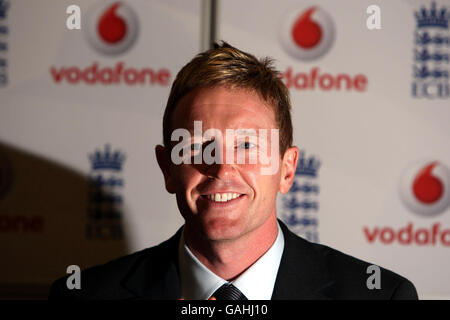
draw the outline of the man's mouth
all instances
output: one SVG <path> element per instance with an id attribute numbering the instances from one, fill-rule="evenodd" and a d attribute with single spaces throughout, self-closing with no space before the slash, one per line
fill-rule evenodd
<path id="1" fill-rule="evenodd" d="M 214 202 L 228 202 L 243 196 L 243 194 L 237 193 L 211 193 L 213 194 L 202 195 L 202 197 Z"/>

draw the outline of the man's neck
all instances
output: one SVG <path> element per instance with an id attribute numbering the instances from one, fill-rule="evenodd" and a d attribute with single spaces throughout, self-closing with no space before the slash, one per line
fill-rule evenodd
<path id="1" fill-rule="evenodd" d="M 236 278 L 268 251 L 275 241 L 278 233 L 278 227 L 275 213 L 259 227 L 241 236 L 236 239 L 223 241 L 212 241 L 204 238 L 197 232 L 189 232 L 189 230 L 185 230 L 185 241 L 191 251 L 201 263 L 214 273 L 223 279 L 230 281 Z"/>

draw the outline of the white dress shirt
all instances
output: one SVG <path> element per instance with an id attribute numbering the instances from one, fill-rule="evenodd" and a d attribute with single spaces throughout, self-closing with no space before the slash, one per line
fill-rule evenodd
<path id="1" fill-rule="evenodd" d="M 243 273 L 231 283 L 241 291 L 246 296 L 248 300 L 270 300 L 272 295 L 284 247 L 284 237 L 280 227 L 278 224 L 278 232 L 276 240 L 266 253 L 262 256 Z M 179 262 L 182 297 L 188 300 L 206 300 L 210 298 L 216 290 L 224 284 L 229 282 L 221 278 L 212 272 L 197 259 L 184 242 L 184 229 L 179 244 Z"/>

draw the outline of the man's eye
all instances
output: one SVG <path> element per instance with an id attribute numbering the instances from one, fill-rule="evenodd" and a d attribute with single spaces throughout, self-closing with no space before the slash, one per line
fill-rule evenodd
<path id="1" fill-rule="evenodd" d="M 243 149 L 250 149 L 256 146 L 255 144 L 247 141 L 245 142 L 243 142 L 238 145 L 238 148 Z"/>
<path id="2" fill-rule="evenodd" d="M 201 144 L 197 143 L 193 143 L 195 144 L 191 144 L 191 151 L 197 151 L 201 149 Z"/>

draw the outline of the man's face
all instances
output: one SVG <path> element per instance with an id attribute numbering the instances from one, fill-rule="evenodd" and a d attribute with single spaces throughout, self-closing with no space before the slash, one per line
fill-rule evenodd
<path id="1" fill-rule="evenodd" d="M 213 138 L 221 155 L 219 163 L 184 164 L 177 165 L 171 164 L 167 166 L 166 186 L 169 191 L 176 193 L 178 206 L 186 222 L 186 227 L 193 231 L 203 233 L 209 240 L 234 240 L 262 226 L 269 218 L 276 216 L 276 195 L 280 188 L 283 164 L 279 165 L 273 174 L 262 174 L 263 165 L 258 161 L 250 165 L 249 155 L 260 152 L 258 143 L 253 144 L 254 140 L 244 139 L 234 136 L 231 142 L 226 135 L 226 129 L 253 129 L 258 133 L 260 129 L 267 129 L 267 152 L 270 156 L 271 145 L 280 141 L 270 141 L 270 129 L 277 129 L 273 109 L 255 93 L 240 89 L 231 89 L 224 87 L 196 89 L 181 99 L 176 107 L 172 116 L 172 129 L 185 128 L 194 138 L 194 121 L 201 121 L 203 132 L 212 128 L 219 130 L 222 134 L 223 140 Z M 243 164 L 238 164 L 235 157 L 232 163 L 222 158 L 230 147 L 236 152 L 241 152 L 246 158 Z M 204 149 L 208 142 L 201 141 Z M 281 161 L 279 153 L 275 155 Z"/>

